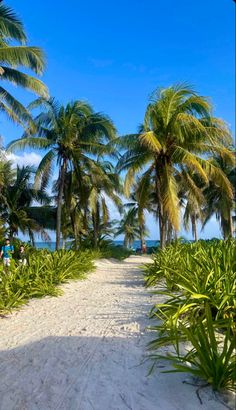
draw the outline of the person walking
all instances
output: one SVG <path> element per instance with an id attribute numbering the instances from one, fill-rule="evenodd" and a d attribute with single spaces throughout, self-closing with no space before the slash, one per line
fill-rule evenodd
<path id="1" fill-rule="evenodd" d="M 147 248 L 145 240 L 142 245 L 142 253 L 145 254 L 147 253 Z"/>
<path id="2" fill-rule="evenodd" d="M 19 250 L 18 257 L 18 261 L 20 265 L 26 266 L 27 264 L 27 258 L 25 250 L 24 245 L 21 244 Z"/>
<path id="3" fill-rule="evenodd" d="M 14 252 L 14 246 L 12 245 L 11 244 L 9 239 L 7 238 L 6 237 L 5 243 L 6 244 L 2 246 L 0 254 L 0 258 L 4 257 L 3 258 L 3 265 L 6 267 L 10 267 L 10 266 L 12 255 Z"/>

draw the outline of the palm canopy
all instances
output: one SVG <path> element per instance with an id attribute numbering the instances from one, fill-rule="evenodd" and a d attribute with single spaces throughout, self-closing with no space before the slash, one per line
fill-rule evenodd
<path id="1" fill-rule="evenodd" d="M 6 186 L 5 183 L 0 193 L 1 202 L 0 209 L 0 213 L 9 230 L 10 236 L 18 234 L 19 229 L 23 234 L 28 233 L 32 240 L 35 232 L 43 234 L 45 233 L 41 221 L 42 212 L 44 207 L 37 207 L 37 211 L 33 216 L 33 211 L 34 207 L 32 206 L 35 201 L 45 205 L 49 204 L 50 200 L 44 191 L 35 189 L 31 181 L 34 170 L 32 167 L 27 166 L 22 168 L 17 167 L 14 177 L 13 176 Z"/>
<path id="2" fill-rule="evenodd" d="M 70 232 L 73 236 L 75 240 L 75 248 L 81 243 L 82 238 L 86 238 L 90 237 L 91 244 L 96 247 L 102 235 L 107 235 L 111 230 L 111 225 L 108 201 L 113 203 L 120 211 L 121 207 L 121 201 L 118 195 L 121 191 L 120 177 L 115 171 L 114 166 L 111 162 L 99 159 L 96 161 L 90 161 L 81 171 L 79 180 L 75 171 L 66 172 L 63 196 L 62 227 L 63 232 Z M 54 192 L 58 193 L 59 187 L 58 180 L 54 185 Z"/>
<path id="3" fill-rule="evenodd" d="M 116 236 L 123 235 L 124 235 L 124 246 L 127 247 L 132 247 L 133 243 L 135 239 L 140 239 L 140 230 L 138 218 L 136 210 L 133 206 L 132 208 L 127 211 L 124 211 L 123 216 L 120 222 L 118 228 L 117 226 Z"/>
<path id="4" fill-rule="evenodd" d="M 102 162 L 97 160 L 97 163 L 92 166 L 88 178 L 88 186 L 90 186 L 88 202 L 91 213 L 92 218 L 94 246 L 97 248 L 98 240 L 101 236 L 102 231 L 104 231 L 109 224 L 110 215 L 109 211 L 109 207 L 107 203 L 108 198 L 112 201 L 119 211 L 121 211 L 122 202 L 119 196 L 121 192 L 121 185 L 119 175 L 115 172 L 114 167 L 111 163 L 107 161 Z"/>
<path id="5" fill-rule="evenodd" d="M 210 182 L 209 186 L 206 186 L 203 191 L 205 198 L 205 202 L 202 211 L 204 219 L 203 228 L 211 217 L 215 214 L 216 218 L 220 222 L 220 226 L 224 239 L 229 237 L 233 237 L 234 233 L 233 221 L 233 217 L 232 215 L 235 210 L 236 194 L 236 172 L 235 163 L 233 166 L 223 159 L 221 155 L 214 155 L 210 160 L 213 164 L 221 169 L 225 174 L 228 178 L 231 184 L 234 191 L 234 197 L 228 196 L 222 187 L 217 184 L 214 180 Z"/>
<path id="6" fill-rule="evenodd" d="M 212 107 L 207 99 L 199 95 L 187 85 L 182 84 L 163 89 L 157 90 L 153 95 L 147 107 L 143 125 L 138 134 L 121 137 L 117 142 L 125 151 L 118 163 L 118 170 L 128 170 L 126 175 L 125 186 L 127 194 L 132 186 L 136 174 L 144 170 L 143 178 L 152 178 L 155 185 L 156 198 L 158 206 L 158 212 L 161 242 L 164 246 L 166 235 L 166 228 L 168 221 L 175 231 L 179 230 L 180 224 L 180 210 L 178 194 L 178 185 L 175 178 L 175 173 L 179 166 L 187 167 L 196 172 L 206 184 L 211 178 L 224 189 L 228 196 L 232 196 L 231 186 L 225 174 L 216 166 L 205 158 L 211 153 L 219 153 L 228 161 L 233 161 L 233 156 L 227 147 L 231 140 L 230 134 L 224 122 L 211 115 Z"/>
<path id="7" fill-rule="evenodd" d="M 22 23 L 17 17 L 13 10 L 2 3 L 0 5 L 0 76 L 2 81 L 6 81 L 29 90 L 41 96 L 48 97 L 48 92 L 47 87 L 38 79 L 30 75 L 19 70 L 18 67 L 23 67 L 31 70 L 37 74 L 42 74 L 45 64 L 45 58 L 41 49 L 37 47 L 31 47 L 26 45 L 27 39 L 25 31 Z M 30 115 L 26 108 L 7 91 L 4 87 L 0 87 L 0 110 L 8 115 L 13 120 L 24 126 L 30 122 L 32 124 Z"/>
<path id="8" fill-rule="evenodd" d="M 76 101 L 69 103 L 65 106 L 61 105 L 53 99 L 47 100 L 41 98 L 30 104 L 30 109 L 37 108 L 41 108 L 41 112 L 34 120 L 37 132 L 33 136 L 29 136 L 28 132 L 21 138 L 9 144 L 8 151 L 30 147 L 47 150 L 46 154 L 39 165 L 36 175 L 35 182 L 36 186 L 46 186 L 52 174 L 53 164 L 55 160 L 59 168 L 58 187 L 58 199 L 57 197 L 58 206 L 57 243 L 59 248 L 59 237 L 60 227 L 59 218 L 61 221 L 61 209 L 65 179 L 66 174 L 70 171 L 74 171 L 77 179 L 78 184 L 82 183 L 83 172 L 91 169 L 92 166 L 96 168 L 96 157 L 111 153 L 112 147 L 106 143 L 115 138 L 116 130 L 111 120 L 103 114 L 95 112 L 89 104 L 82 101 Z"/>
<path id="9" fill-rule="evenodd" d="M 23 149 L 30 147 L 37 149 L 44 149 L 48 151 L 39 165 L 36 175 L 36 182 L 42 180 L 45 185 L 51 177 L 53 161 L 56 160 L 59 167 L 65 159 L 68 167 L 75 170 L 79 174 L 81 161 L 84 167 L 89 167 L 93 161 L 92 156 L 105 154 L 109 152 L 109 148 L 106 147 L 105 142 L 115 138 L 115 130 L 114 126 L 109 118 L 99 113 L 95 113 L 90 105 L 82 101 L 76 101 L 69 103 L 65 106 L 61 105 L 53 99 L 47 100 L 43 99 L 39 99 L 30 104 L 29 109 L 42 108 L 44 111 L 34 118 L 34 122 L 37 130 L 34 136 L 29 136 L 27 131 L 21 139 L 13 141 L 8 145 L 7 150 L 11 152 L 17 149 Z"/>

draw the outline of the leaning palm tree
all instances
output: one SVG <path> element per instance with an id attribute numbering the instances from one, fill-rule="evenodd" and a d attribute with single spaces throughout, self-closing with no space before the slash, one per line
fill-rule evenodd
<path id="1" fill-rule="evenodd" d="M 27 37 L 22 23 L 18 18 L 12 9 L 1 3 L 0 6 L 0 80 L 6 81 L 29 90 L 41 96 L 47 97 L 48 93 L 46 86 L 41 81 L 30 75 L 19 70 L 18 67 L 23 67 L 28 70 L 29 69 L 38 74 L 42 74 L 45 64 L 45 58 L 41 49 L 37 47 L 27 46 Z M 0 110 L 4 112 L 13 120 L 25 126 L 30 122 L 32 124 L 30 115 L 26 108 L 17 100 L 4 88 L 0 86 Z"/>
<path id="2" fill-rule="evenodd" d="M 34 136 L 23 135 L 23 138 L 16 140 L 9 144 L 8 150 L 23 149 L 28 146 L 47 150 L 46 154 L 43 158 L 36 173 L 35 183 L 38 188 L 40 182 L 42 187 L 46 186 L 50 178 L 55 160 L 59 169 L 58 182 L 57 207 L 56 244 L 56 249 L 60 248 L 61 221 L 64 187 L 66 174 L 71 170 L 75 172 L 78 184 L 81 184 L 84 170 L 89 170 L 92 165 L 96 163 L 95 158 L 98 155 L 104 155 L 111 152 L 111 147 L 105 143 L 115 137 L 115 129 L 111 120 L 103 114 L 95 113 L 90 105 L 81 101 L 76 101 L 63 106 L 57 103 L 54 99 L 47 100 L 39 99 L 30 105 L 31 109 L 36 107 L 44 109 L 34 120 L 37 131 Z"/>
<path id="3" fill-rule="evenodd" d="M 221 152 L 225 159 L 233 162 L 233 156 L 225 146 L 231 139 L 229 132 L 224 122 L 211 115 L 211 106 L 207 99 L 198 95 L 188 86 L 182 84 L 159 90 L 155 92 L 146 110 L 143 126 L 138 134 L 130 135 L 118 139 L 118 145 L 127 150 L 123 155 L 118 164 L 118 170 L 128 170 L 125 183 L 126 192 L 128 193 L 136 175 L 143 171 L 146 179 L 153 178 L 155 188 L 161 247 L 165 247 L 168 223 L 177 232 L 180 226 L 180 208 L 178 194 L 179 187 L 176 182 L 175 173 L 179 166 L 188 167 L 198 173 L 201 179 L 207 184 L 212 178 L 223 188 L 228 195 L 232 197 L 232 189 L 226 176 L 217 166 L 207 160 L 206 155 L 213 152 Z"/>

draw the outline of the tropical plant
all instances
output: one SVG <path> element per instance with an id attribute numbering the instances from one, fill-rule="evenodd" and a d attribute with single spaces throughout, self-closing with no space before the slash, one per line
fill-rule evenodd
<path id="1" fill-rule="evenodd" d="M 199 222 L 203 223 L 204 218 L 202 209 L 205 204 L 205 199 L 204 195 L 203 190 L 206 186 L 201 179 L 197 173 L 192 171 L 189 169 L 185 169 L 181 167 L 179 171 L 178 169 L 175 176 L 179 189 L 178 197 L 179 195 L 180 205 L 184 209 L 183 218 L 183 226 L 186 231 L 189 231 L 190 224 L 192 229 L 192 235 L 195 241 L 199 240 L 198 239 L 197 225 Z"/>
<path id="2" fill-rule="evenodd" d="M 150 349 L 155 350 L 151 357 L 156 360 L 164 357 L 157 350 L 167 345 L 172 345 L 177 355 L 166 355 L 166 359 L 171 361 L 177 371 L 186 371 L 205 379 L 217 390 L 221 388 L 232 388 L 235 384 L 235 373 L 233 369 L 235 324 L 234 320 L 236 305 L 234 296 L 236 291 L 236 251 L 235 240 L 219 241 L 201 241 L 191 244 L 181 244 L 180 241 L 159 251 L 154 258 L 154 264 L 150 266 L 146 265 L 146 285 L 151 286 L 159 284 L 161 288 L 152 292 L 163 298 L 163 302 L 155 304 L 150 313 L 150 317 L 158 320 L 158 324 L 151 327 L 157 334 L 150 344 Z M 183 354 L 182 345 L 188 341 L 188 354 Z"/>
<path id="3" fill-rule="evenodd" d="M 236 185 L 236 169 L 235 164 L 231 165 L 220 155 L 215 155 L 210 161 L 221 170 L 227 177 L 231 184 L 234 191 L 234 197 L 227 195 L 224 189 L 216 181 L 212 180 L 209 185 L 204 189 L 203 193 L 205 197 L 205 204 L 203 207 L 202 213 L 204 218 L 203 228 L 213 215 L 216 215 L 217 220 L 219 220 L 220 226 L 224 239 L 234 236 L 233 221 L 233 212 L 235 211 L 236 197 L 236 193 L 235 189 Z"/>
<path id="4" fill-rule="evenodd" d="M 135 208 L 132 208 L 127 211 L 124 211 L 123 216 L 120 222 L 116 232 L 115 236 L 122 235 L 124 235 L 124 246 L 125 248 L 129 247 L 131 248 L 135 239 L 140 239 L 140 230 L 139 223 L 136 210 Z"/>
<path id="5" fill-rule="evenodd" d="M 37 201 L 43 204 L 49 204 L 50 200 L 44 190 L 39 190 L 35 189 L 30 181 L 34 173 L 33 168 L 28 166 L 20 168 L 19 165 L 16 170 L 16 175 L 10 184 L 4 184 L 0 193 L 1 200 L 0 213 L 11 238 L 19 232 L 20 230 L 23 234 L 28 233 L 32 241 L 34 241 L 34 232 L 40 232 L 43 236 L 47 236 L 47 235 L 43 228 L 43 223 L 40 224 L 40 217 L 42 220 L 42 213 L 44 209 L 43 207 L 37 207 L 37 212 L 33 212 L 34 207 L 32 207 L 33 201 Z M 11 170 L 8 163 L 4 165 L 11 174 Z"/>
<path id="6" fill-rule="evenodd" d="M 152 206 L 152 202 L 150 185 L 148 188 L 147 186 L 143 187 L 144 186 L 140 184 L 138 179 L 133 188 L 133 191 L 130 196 L 128 203 L 124 204 L 124 208 L 129 209 L 131 213 L 135 214 L 137 218 L 139 227 L 139 238 L 141 242 L 141 249 L 143 249 L 145 242 L 145 238 L 148 234 L 148 230 L 146 226 L 145 219 L 145 211 L 153 211 Z"/>
<path id="7" fill-rule="evenodd" d="M 42 74 L 45 64 L 45 58 L 41 49 L 37 47 L 27 46 L 27 37 L 22 23 L 11 8 L 1 2 L 0 7 L 0 76 L 2 81 L 6 81 L 29 90 L 47 99 L 48 93 L 46 86 L 39 80 L 26 73 L 19 71 L 18 66 L 23 67 L 27 70 L 29 69 L 38 74 Z M 29 124 L 33 126 L 31 116 L 26 108 L 17 100 L 4 88 L 0 86 L 0 105 L 1 111 L 6 113 L 11 119 L 21 124 L 25 127 Z"/>
<path id="8" fill-rule="evenodd" d="M 226 322 L 226 332 L 224 336 L 219 332 L 212 316 L 212 312 L 206 302 L 204 309 L 204 320 L 200 319 L 193 324 L 191 321 L 188 327 L 180 323 L 179 328 L 185 339 L 191 343 L 192 348 L 189 348 L 186 354 L 181 352 L 181 345 L 183 337 L 179 337 L 178 332 L 174 328 L 169 332 L 171 340 L 176 351 L 175 355 L 170 353 L 166 355 L 158 354 L 149 355 L 155 362 L 164 359 L 169 361 L 175 369 L 162 372 L 165 373 L 182 372 L 191 374 L 196 378 L 205 380 L 207 384 L 198 387 L 204 387 L 207 385 L 212 385 L 213 389 L 217 391 L 221 391 L 225 389 L 235 391 L 236 384 L 235 365 L 235 341 L 231 334 L 231 321 Z M 150 350 L 158 348 L 157 344 L 158 340 L 152 342 L 149 346 Z"/>
<path id="9" fill-rule="evenodd" d="M 91 214 L 94 247 L 98 247 L 98 240 L 105 234 L 109 234 L 109 228 L 113 228 L 109 220 L 109 207 L 107 204 L 107 199 L 111 200 L 118 210 L 121 210 L 121 200 L 118 194 L 121 192 L 121 185 L 119 175 L 115 173 L 114 166 L 109 162 L 99 162 L 99 160 L 96 164 L 92 164 L 91 173 L 89 177 L 90 187 L 89 198 L 88 198 L 90 210 Z"/>
<path id="10" fill-rule="evenodd" d="M 144 184 L 151 179 L 155 188 L 161 247 L 165 246 L 167 237 L 168 223 L 173 232 L 178 231 L 180 226 L 180 205 L 178 196 L 179 188 L 174 175 L 179 166 L 194 170 L 199 176 L 203 182 L 208 183 L 213 179 L 230 198 L 232 198 L 232 188 L 226 176 L 219 168 L 205 157 L 210 153 L 220 153 L 224 159 L 232 163 L 234 158 L 227 146 L 231 141 L 230 134 L 224 122 L 211 115 L 211 106 L 207 99 L 196 94 L 189 86 L 181 84 L 156 91 L 153 96 L 147 108 L 143 125 L 138 133 L 119 138 L 117 144 L 126 151 L 118 162 L 118 170 L 128 170 L 125 182 L 125 188 L 127 195 L 134 181 L 135 175 L 145 170 L 140 180 L 144 179 Z"/>
<path id="11" fill-rule="evenodd" d="M 41 182 L 42 188 L 46 186 L 50 177 L 54 160 L 55 160 L 59 168 L 58 184 L 57 207 L 56 244 L 56 248 L 59 249 L 60 245 L 62 207 L 63 201 L 63 194 L 65 183 L 65 178 L 68 171 L 74 170 L 79 185 L 82 181 L 83 172 L 96 165 L 95 157 L 109 153 L 112 149 L 104 143 L 114 138 L 115 134 L 115 129 L 113 124 L 109 118 L 99 113 L 95 113 L 90 105 L 81 101 L 77 101 L 67 104 L 65 107 L 58 104 L 52 99 L 48 101 L 40 99 L 30 105 L 31 109 L 36 107 L 45 108 L 34 120 L 38 132 L 33 136 L 24 135 L 21 139 L 14 141 L 8 146 L 8 150 L 18 149 L 22 149 L 26 147 L 42 148 L 47 150 L 46 154 L 39 165 L 35 179 L 36 187 Z"/>
<path id="12" fill-rule="evenodd" d="M 18 266 L 13 260 L 10 268 L 11 274 L 4 273 L 4 269 L 0 264 L 0 312 L 5 312 L 18 307 L 27 302 L 30 298 L 41 297 L 48 295 L 55 296 L 62 294 L 62 290 L 57 286 L 71 279 L 84 279 L 85 275 L 94 269 L 92 252 L 88 251 L 81 252 L 67 251 L 50 252 L 45 250 L 31 250 L 28 259 L 28 266 Z"/>

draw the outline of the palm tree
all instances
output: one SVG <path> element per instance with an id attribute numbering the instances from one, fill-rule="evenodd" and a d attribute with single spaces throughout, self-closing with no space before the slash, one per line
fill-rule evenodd
<path id="1" fill-rule="evenodd" d="M 144 178 L 150 178 L 154 180 L 159 226 L 161 248 L 165 246 L 167 235 L 167 229 L 168 223 L 174 231 L 178 231 L 180 226 L 180 207 L 178 195 L 179 188 L 176 182 L 175 173 L 179 166 L 187 167 L 196 172 L 204 182 L 208 183 L 210 179 L 214 179 L 231 198 L 232 191 L 229 181 L 222 171 L 205 157 L 208 153 L 221 152 L 225 159 L 233 162 L 233 156 L 225 146 L 231 139 L 229 132 L 224 122 L 211 115 L 211 106 L 207 99 L 198 95 L 188 85 L 177 85 L 165 89 L 161 89 L 155 92 L 146 110 L 143 126 L 139 133 L 122 137 L 118 141 L 119 145 L 127 150 L 118 163 L 118 170 L 128 170 L 125 183 L 126 191 L 129 191 L 134 181 L 135 175 L 144 170 Z"/>
<path id="2" fill-rule="evenodd" d="M 141 249 L 143 249 L 145 242 L 145 236 L 147 236 L 148 232 L 145 222 L 145 211 L 152 211 L 151 185 L 147 185 L 144 187 L 142 183 L 141 184 L 142 180 L 138 179 L 133 188 L 133 192 L 130 194 L 129 202 L 124 205 L 124 207 L 130 209 L 136 217 L 138 221 L 139 229 L 139 238 L 141 242 Z"/>
<path id="3" fill-rule="evenodd" d="M 89 205 L 92 218 L 93 231 L 94 247 L 96 248 L 98 245 L 98 240 L 102 233 L 106 228 L 109 224 L 109 208 L 107 204 L 107 199 L 109 198 L 117 208 L 119 210 L 121 210 L 121 206 L 122 204 L 119 195 L 121 192 L 121 187 L 119 175 L 115 173 L 114 166 L 108 161 L 104 162 L 98 161 L 96 163 L 92 164 L 90 176 L 90 182 Z"/>
<path id="4" fill-rule="evenodd" d="M 75 241 L 75 249 L 81 241 L 81 238 L 89 235 L 92 239 L 90 244 L 97 248 L 100 237 L 110 230 L 110 226 L 109 207 L 107 203 L 109 198 L 120 211 L 121 207 L 121 201 L 119 195 L 121 191 L 121 187 L 119 175 L 115 171 L 114 166 L 108 161 L 101 161 L 98 157 L 97 161 L 90 162 L 89 167 L 81 173 L 79 182 L 75 172 L 70 172 L 66 174 L 66 182 L 64 188 L 64 220 L 67 221 L 67 229 L 68 227 L 68 216 L 70 216 L 71 227 Z"/>
<path id="5" fill-rule="evenodd" d="M 103 114 L 95 113 L 90 105 L 81 101 L 76 101 L 63 106 L 59 104 L 52 99 L 48 101 L 43 99 L 39 99 L 30 105 L 30 108 L 41 107 L 47 109 L 39 114 L 34 120 L 38 132 L 33 136 L 24 135 L 21 139 L 14 141 L 8 146 L 8 150 L 19 149 L 23 149 L 28 146 L 36 148 L 42 148 L 47 150 L 46 154 L 39 165 L 36 175 L 35 182 L 38 187 L 40 182 L 42 187 L 46 186 L 50 178 L 54 161 L 56 161 L 59 168 L 58 183 L 57 208 L 56 243 L 56 249 L 60 248 L 61 221 L 63 196 L 66 175 L 71 169 L 75 172 L 77 179 L 77 184 L 81 183 L 84 170 L 89 170 L 92 165 L 96 163 L 94 156 L 106 154 L 111 151 L 111 147 L 104 143 L 109 141 L 115 137 L 115 128 L 111 120 Z"/>
<path id="6" fill-rule="evenodd" d="M 124 235 L 124 245 L 127 249 L 127 247 L 132 247 L 133 243 L 135 239 L 140 239 L 140 230 L 139 223 L 137 215 L 135 208 L 132 208 L 127 211 L 124 211 L 123 217 L 121 220 L 116 232 L 115 236 L 122 235 Z"/>
<path id="7" fill-rule="evenodd" d="M 197 225 L 199 221 L 203 222 L 203 215 L 202 208 L 205 204 L 205 200 L 203 190 L 207 186 L 202 181 L 198 174 L 194 172 L 187 168 L 180 167 L 180 169 L 176 171 L 176 181 L 179 187 L 179 191 L 180 205 L 184 209 L 183 218 L 183 222 L 184 228 L 188 231 L 191 224 L 193 238 L 196 242 L 198 240 Z"/>
<path id="8" fill-rule="evenodd" d="M 17 69 L 20 66 L 31 70 L 37 74 L 42 74 L 45 64 L 45 59 L 42 51 L 39 47 L 26 46 L 27 38 L 22 22 L 18 18 L 12 9 L 1 3 L 0 6 L 0 76 L 1 80 L 6 81 L 34 92 L 35 93 L 46 98 L 48 95 L 47 87 L 39 80 L 32 76 Z M 0 86 L 0 109 L 7 114 L 10 118 L 24 126 L 30 122 L 31 126 L 32 126 L 31 116 L 25 107 L 18 101 L 4 88 Z"/>
<path id="9" fill-rule="evenodd" d="M 2 192 L 4 189 L 5 188 L 11 184 L 14 178 L 14 171 L 13 171 L 11 162 L 6 160 L 7 159 L 1 159 L 0 157 L 0 198 L 2 193 Z"/>
<path id="10" fill-rule="evenodd" d="M 9 185 L 5 185 L 1 192 L 1 200 L 0 213 L 6 225 L 8 226 L 9 234 L 11 238 L 19 232 L 20 230 L 23 234 L 28 233 L 32 241 L 34 241 L 34 232 L 40 232 L 43 236 L 46 233 L 39 222 L 44 207 L 38 207 L 34 219 L 32 216 L 32 205 L 34 201 L 48 204 L 50 200 L 44 191 L 35 189 L 30 181 L 34 170 L 28 166 L 21 168 L 17 167 L 16 172 L 16 176 L 13 182 Z"/>
<path id="11" fill-rule="evenodd" d="M 229 195 L 227 195 L 220 185 L 214 180 L 210 182 L 209 186 L 206 187 L 203 192 L 205 197 L 205 204 L 202 211 L 204 218 L 203 229 L 206 224 L 215 213 L 217 220 L 219 220 L 220 226 L 224 239 L 228 238 L 232 238 L 234 236 L 233 219 L 233 211 L 235 210 L 236 196 L 236 170 L 235 166 L 229 165 L 221 155 L 215 155 L 211 160 L 212 163 L 224 172 L 231 184 L 234 191 L 234 199 Z"/>

